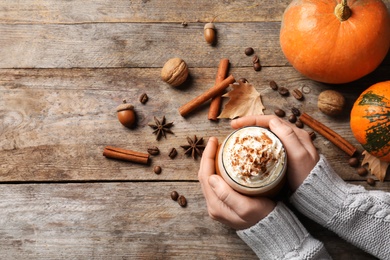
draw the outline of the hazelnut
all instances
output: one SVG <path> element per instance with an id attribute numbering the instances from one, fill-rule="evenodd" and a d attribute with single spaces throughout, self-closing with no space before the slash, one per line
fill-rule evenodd
<path id="1" fill-rule="evenodd" d="M 182 84 L 186 79 L 188 75 L 188 69 L 187 65 L 184 60 L 183 60 L 179 58 L 173 58 L 169 60 L 164 64 L 164 65 L 161 72 L 161 77 L 163 81 L 174 87 L 176 87 Z"/>
<path id="2" fill-rule="evenodd" d="M 334 90 L 326 90 L 322 92 L 321 92 L 318 97 L 318 104 L 317 104 L 320 111 L 327 115 L 331 116 L 335 116 L 341 114 L 345 105 L 345 100 L 344 96 L 340 93 Z"/>
<path id="3" fill-rule="evenodd" d="M 210 22 L 211 23 L 206 23 L 204 27 L 204 37 L 207 43 L 212 44 L 214 43 L 216 34 L 215 32 L 215 28 L 214 24 Z"/>
<path id="4" fill-rule="evenodd" d="M 126 100 L 123 100 L 123 103 L 117 107 L 117 115 L 118 119 L 122 125 L 129 128 L 133 127 L 136 120 L 135 121 L 136 118 L 134 110 L 134 106 L 130 104 L 126 103 Z"/>

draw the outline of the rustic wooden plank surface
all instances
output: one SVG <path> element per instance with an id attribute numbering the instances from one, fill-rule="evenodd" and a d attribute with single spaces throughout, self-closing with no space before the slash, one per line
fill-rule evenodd
<path id="1" fill-rule="evenodd" d="M 208 103 L 185 119 L 177 113 L 180 106 L 213 85 L 216 69 L 199 69 L 193 68 L 191 83 L 182 89 L 175 89 L 157 80 L 161 69 L 148 69 L 84 70 L 1 70 L 0 92 L 3 98 L 0 102 L 0 110 L 3 121 L 0 145 L 0 164 L 2 168 L 0 175 L 0 181 L 133 180 L 197 180 L 198 162 L 184 155 L 180 145 L 185 145 L 187 136 L 197 135 L 206 138 L 217 136 L 221 141 L 231 130 L 228 119 L 217 122 L 207 121 Z M 355 141 L 347 123 L 347 112 L 336 120 L 323 115 L 317 108 L 315 100 L 319 93 L 328 87 L 303 78 L 290 67 L 265 67 L 260 74 L 249 68 L 232 68 L 231 73 L 237 77 L 246 77 L 261 92 L 266 114 L 272 114 L 277 107 L 287 111 L 293 107 L 309 112 L 316 118 L 341 134 L 360 149 L 360 145 Z M 160 175 L 152 174 L 151 167 L 108 160 L 101 155 L 105 145 L 112 145 L 144 152 L 151 146 L 158 146 L 161 150 L 161 155 L 152 158 L 152 165 L 161 165 L 164 172 Z M 319 135 L 315 142 L 320 152 L 328 156 L 341 176 L 347 180 L 362 180 L 351 167 L 345 167 L 348 156 Z M 123 98 L 134 104 L 138 117 L 138 126 L 131 130 L 125 128 L 117 121 L 115 108 Z M 153 121 L 153 116 L 160 118 L 165 115 L 168 121 L 174 121 L 173 135 L 168 135 L 167 139 L 156 141 L 148 124 Z M 284 98 L 269 88 L 269 83 L 278 74 L 278 84 L 290 89 L 306 87 L 311 89 L 303 101 L 298 101 L 291 96 Z M 382 76 L 387 68 L 381 68 L 375 73 L 353 84 L 354 89 L 361 90 Z M 357 96 L 357 92 L 351 92 L 349 86 L 342 89 L 347 101 L 349 110 Z M 147 104 L 143 105 L 137 100 L 144 91 L 151 98 Z M 173 160 L 168 157 L 169 151 L 173 146 L 178 150 L 179 156 Z M 188 169 L 185 174 L 175 169 Z"/>
<path id="2" fill-rule="evenodd" d="M 217 21 L 240 22 L 251 21 L 268 21 L 279 20 L 285 8 L 289 2 L 288 0 L 278 1 L 267 0 L 263 1 L 209 1 L 205 0 L 195 1 L 182 1 L 178 0 L 162 1 L 140 0 L 120 0 L 113 2 L 101 0 L 95 1 L 57 1 L 53 0 L 39 1 L 31 1 L 25 0 L 19 1 L 5 0 L 0 2 L 0 22 L 11 23 L 80 23 L 101 22 L 105 23 L 122 22 L 173 22 L 180 23 L 185 21 L 189 23 L 198 21 L 203 22 L 208 22 L 214 19 Z"/>
<path id="3" fill-rule="evenodd" d="M 221 58 L 229 58 L 231 65 L 230 73 L 237 78 L 245 77 L 261 92 L 266 114 L 272 114 L 275 107 L 288 111 L 293 105 L 311 114 L 361 149 L 350 131 L 348 111 L 361 91 L 376 82 L 389 80 L 390 54 L 386 58 L 379 69 L 360 80 L 347 85 L 335 86 L 314 82 L 303 77 L 290 66 L 280 50 L 278 39 L 281 16 L 289 1 L 179 1 L 127 0 L 109 1 L 5 0 L 0 2 L 0 221 L 0 245 L 2 257 L 6 259 L 161 259 L 255 259 L 253 252 L 238 238 L 233 230 L 211 220 L 208 216 L 197 178 L 199 162 L 185 156 L 180 148 L 186 141 L 186 136 L 196 134 L 204 137 L 217 136 L 220 140 L 230 132 L 229 120 L 221 120 L 217 123 L 207 121 L 207 103 L 185 119 L 176 111 L 180 106 L 213 85 L 217 66 Z M 389 180 L 371 187 L 347 165 L 348 156 L 319 135 L 314 142 L 320 153 L 324 153 L 342 178 L 351 183 L 363 185 L 370 189 L 390 190 Z M 374 259 L 313 222 L 299 215 L 311 233 L 322 241 L 334 259 Z M 162 151 L 161 155 L 152 158 L 152 164 L 147 166 L 109 160 L 101 155 L 106 144 L 142 151 L 156 144 Z M 182 57 L 190 66 L 190 77 L 181 89 L 173 89 L 160 80 L 160 70 L 165 61 L 174 56 Z M 319 112 L 316 106 L 316 97 L 324 89 L 337 89 L 347 98 L 347 109 L 339 118 L 330 118 Z M 115 108 L 123 98 L 134 104 L 138 118 L 137 128 L 130 130 L 123 127 L 117 122 Z M 172 130 L 175 134 L 157 142 L 147 124 L 153 120 L 153 116 L 164 116 L 175 124 Z M 268 87 L 270 79 L 290 89 L 308 87 L 310 91 L 301 103 L 292 97 L 282 98 Z M 215 18 L 218 34 L 218 44 L 212 48 L 203 41 L 203 25 Z M 244 55 L 244 49 L 249 46 L 254 47 L 263 67 L 261 72 L 253 72 L 251 58 Z M 174 189 L 185 195 L 189 200 L 188 208 L 181 208 L 169 198 L 169 192 Z M 139 104 L 138 97 L 145 92 L 151 98 L 146 105 Z M 173 160 L 168 157 L 168 152 L 174 146 L 180 154 Z M 163 171 L 159 176 L 152 172 L 153 165 L 162 165 Z M 384 3 L 390 8 L 390 0 Z"/>
<path id="4" fill-rule="evenodd" d="M 256 259 L 254 253 L 236 236 L 234 231 L 210 219 L 205 209 L 206 205 L 198 183 L 146 182 L 136 183 L 100 183 L 78 184 L 45 184 L 3 185 L 0 191 L 0 222 L 2 259 L 149 259 Z M 330 232 L 302 217 L 309 230 L 325 241 L 325 246 L 335 259 L 373 259 L 357 248 L 352 247 Z M 169 194 L 171 190 L 176 190 L 188 198 L 187 208 L 182 208 L 175 202 L 171 200 Z M 381 188 L 389 190 L 387 186 L 382 185 Z"/>
<path id="5" fill-rule="evenodd" d="M 228 57 L 233 66 L 241 67 L 252 66 L 251 59 L 245 56 L 244 51 L 246 47 L 250 46 L 254 48 L 261 61 L 262 66 L 274 66 L 279 67 L 289 65 L 279 46 L 279 36 L 280 22 L 262 22 L 252 23 L 218 23 L 217 28 L 218 39 L 215 48 L 205 43 L 203 33 L 204 23 L 195 23 L 184 27 L 180 24 L 161 23 L 120 23 L 74 24 L 70 25 L 44 24 L 33 25 L 27 24 L 0 24 L 0 32 L 7 37 L 0 37 L 0 68 L 106 68 L 131 67 L 142 68 L 146 67 L 161 68 L 167 60 L 173 57 L 180 57 L 186 61 L 189 67 L 218 67 L 219 58 Z M 390 58 L 385 58 L 384 65 L 390 65 Z"/>

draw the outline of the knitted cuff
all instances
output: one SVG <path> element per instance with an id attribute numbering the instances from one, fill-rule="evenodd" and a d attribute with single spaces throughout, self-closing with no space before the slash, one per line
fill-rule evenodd
<path id="1" fill-rule="evenodd" d="M 302 213 L 311 219 L 324 226 L 327 226 L 327 224 L 332 217 L 342 205 L 350 188 L 350 185 L 345 183 L 334 171 L 327 161 L 325 157 L 321 155 L 319 161 L 305 180 L 290 198 L 291 203 Z"/>
<path id="2" fill-rule="evenodd" d="M 256 254 L 260 259 L 288 259 L 292 258 L 307 259 L 315 255 L 322 254 L 327 255 L 322 243 L 312 238 L 307 231 L 295 216 L 283 203 L 279 202 L 275 208 L 270 214 L 255 225 L 247 229 L 238 231 L 236 232 L 239 236 Z"/>

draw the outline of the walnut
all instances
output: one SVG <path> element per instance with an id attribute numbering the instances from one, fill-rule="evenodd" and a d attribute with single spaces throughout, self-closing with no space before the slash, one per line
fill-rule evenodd
<path id="1" fill-rule="evenodd" d="M 161 77 L 163 81 L 174 87 L 176 87 L 182 84 L 186 79 L 188 75 L 188 69 L 187 65 L 183 59 L 179 58 L 173 58 L 169 60 L 168 60 L 163 67 L 161 73 Z"/>
<path id="2" fill-rule="evenodd" d="M 341 114 L 344 108 L 345 104 L 345 100 L 344 96 L 340 93 L 334 90 L 326 90 L 322 92 L 321 92 L 318 97 L 318 104 L 317 104 L 320 111 L 327 115 L 331 116 L 335 116 Z"/>

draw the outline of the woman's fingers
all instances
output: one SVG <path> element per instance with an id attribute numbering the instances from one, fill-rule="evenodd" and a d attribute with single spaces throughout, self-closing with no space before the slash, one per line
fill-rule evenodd
<path id="1" fill-rule="evenodd" d="M 275 204 L 271 199 L 258 197 L 257 198 L 245 196 L 235 191 L 219 176 L 214 175 L 209 177 L 209 184 L 219 200 L 215 205 L 211 205 L 211 210 L 209 210 L 210 216 L 225 223 L 229 223 L 229 225 L 236 229 L 244 229 L 252 226 L 269 214 L 275 208 Z"/>
<path id="2" fill-rule="evenodd" d="M 282 142 L 286 149 L 288 153 L 294 150 L 294 154 L 298 154 L 307 153 L 306 149 L 303 145 L 301 141 L 295 131 L 289 126 L 284 124 L 282 120 L 278 118 L 272 118 L 269 122 L 269 126 L 271 131 L 277 135 Z"/>
<path id="3" fill-rule="evenodd" d="M 208 142 L 206 147 L 202 155 L 202 157 L 198 174 L 198 178 L 201 185 L 201 188 L 206 200 L 206 201 L 209 206 L 209 202 L 218 200 L 218 199 L 214 193 L 209 185 L 208 180 L 210 176 L 215 174 L 215 157 L 218 145 L 218 141 L 215 137 L 211 137 Z"/>
<path id="4" fill-rule="evenodd" d="M 254 115 L 252 116 L 247 116 L 233 120 L 232 119 L 231 124 L 232 128 L 237 129 L 246 126 L 255 126 L 269 127 L 269 120 L 270 120 L 276 116 L 270 115 Z"/>

